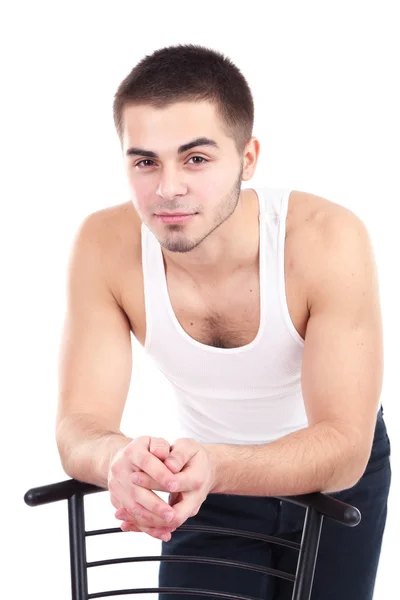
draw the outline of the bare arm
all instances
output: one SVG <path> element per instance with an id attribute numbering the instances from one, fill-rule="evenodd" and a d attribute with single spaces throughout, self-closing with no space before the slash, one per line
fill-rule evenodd
<path id="1" fill-rule="evenodd" d="M 342 213 L 327 222 L 317 249 L 320 259 L 314 270 L 314 283 L 311 296 L 311 315 L 307 327 L 302 370 L 302 389 L 309 426 L 265 445 L 253 446 L 208 445 L 218 470 L 213 493 L 285 496 L 318 491 L 329 493 L 353 487 L 364 473 L 371 451 L 383 377 L 383 338 L 377 269 L 371 241 L 365 226 L 352 212 Z"/>
<path id="2" fill-rule="evenodd" d="M 101 217 L 96 213 L 86 218 L 79 230 L 74 241 L 68 270 L 67 293 L 67 308 L 59 356 L 59 395 L 56 425 L 56 440 L 63 468 L 70 477 L 106 488 L 109 463 L 116 452 L 132 440 L 120 431 L 120 424 L 130 384 L 132 365 L 131 345 L 129 321 L 115 299 L 107 283 L 104 257 L 105 251 L 101 244 Z"/>

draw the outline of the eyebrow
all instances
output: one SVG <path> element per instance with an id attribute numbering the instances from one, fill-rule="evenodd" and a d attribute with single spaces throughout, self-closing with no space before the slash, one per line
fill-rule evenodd
<path id="1" fill-rule="evenodd" d="M 209 146 L 214 148 L 219 149 L 217 142 L 213 140 L 206 137 L 199 137 L 187 143 L 180 145 L 178 149 L 178 154 L 181 154 L 195 147 L 202 146 Z M 153 151 L 143 149 L 136 147 L 130 147 L 126 152 L 126 156 L 132 156 L 136 155 L 143 156 L 150 158 L 159 158 L 157 154 Z"/>

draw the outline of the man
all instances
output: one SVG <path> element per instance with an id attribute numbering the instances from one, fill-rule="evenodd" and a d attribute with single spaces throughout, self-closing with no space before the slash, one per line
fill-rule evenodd
<path id="1" fill-rule="evenodd" d="M 253 540 L 178 530 L 190 518 L 197 524 L 244 529 L 300 541 L 304 517 L 303 510 L 273 497 L 319 491 L 332 494 L 360 508 L 363 522 L 353 530 L 325 520 L 311 599 L 367 600 L 372 597 L 385 522 L 390 479 L 390 447 L 380 404 L 383 370 L 383 345 L 377 271 L 368 231 L 355 213 L 331 201 L 306 192 L 270 188 L 240 189 L 254 175 L 261 145 L 252 134 L 254 111 L 251 93 L 243 75 L 230 60 L 209 49 L 193 45 L 164 48 L 143 59 L 122 82 L 115 96 L 114 115 L 133 199 L 92 214 L 82 224 L 74 242 L 69 270 L 68 307 L 61 351 L 57 441 L 63 466 L 69 476 L 108 488 L 123 530 L 143 531 L 163 541 L 162 554 L 187 554 L 229 558 L 295 572 L 296 553 Z M 176 389 L 183 436 L 174 442 L 143 436 L 133 440 L 119 430 L 131 376 L 131 331 Z M 240 569 L 161 562 L 160 585 L 211 589 L 268 598 L 291 598 L 292 583 Z M 172 492 L 167 504 L 154 491 Z"/>

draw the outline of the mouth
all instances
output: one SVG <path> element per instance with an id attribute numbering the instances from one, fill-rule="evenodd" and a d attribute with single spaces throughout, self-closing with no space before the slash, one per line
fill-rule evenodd
<path id="1" fill-rule="evenodd" d="M 198 213 L 165 213 L 163 214 L 155 214 L 155 217 L 160 220 L 164 223 L 175 223 L 187 221 L 196 215 Z"/>

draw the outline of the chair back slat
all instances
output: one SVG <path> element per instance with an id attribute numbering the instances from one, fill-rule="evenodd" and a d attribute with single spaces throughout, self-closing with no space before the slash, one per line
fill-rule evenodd
<path id="1" fill-rule="evenodd" d="M 88 600 L 88 585 L 87 576 L 86 553 L 85 523 L 84 514 L 84 498 L 83 494 L 77 493 L 68 498 L 69 537 L 70 547 L 70 563 L 72 600 Z"/>
<path id="2" fill-rule="evenodd" d="M 293 591 L 292 600 L 310 600 L 312 588 L 322 526 L 324 517 L 314 509 L 307 507 L 304 521 L 302 537 L 295 578 Z"/>

